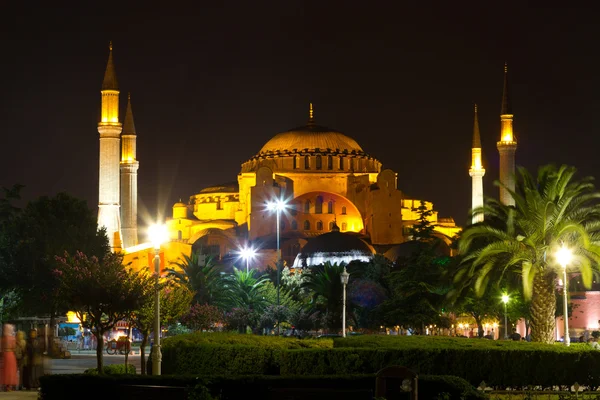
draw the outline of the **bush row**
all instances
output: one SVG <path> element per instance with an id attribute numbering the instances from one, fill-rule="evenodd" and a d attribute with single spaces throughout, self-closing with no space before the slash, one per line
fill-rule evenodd
<path id="1" fill-rule="evenodd" d="M 327 350 L 313 349 L 284 351 L 279 355 L 280 375 L 295 374 L 343 374 L 372 373 L 386 366 L 395 365 L 405 366 L 420 374 L 440 375 L 450 373 L 466 380 L 476 387 L 484 380 L 488 386 L 502 388 L 510 387 L 514 388 L 532 386 L 552 387 L 558 385 L 571 385 L 576 382 L 596 388 L 600 385 L 600 351 L 574 352 L 496 349 L 492 350 L 468 349 L 444 349 L 339 348 Z"/>
<path id="2" fill-rule="evenodd" d="M 50 375 L 42 377 L 40 395 L 43 400 L 66 399 L 74 393 L 88 393 L 93 390 L 94 398 L 128 399 L 141 397 L 141 392 L 133 393 L 131 387 L 156 386 L 166 387 L 165 389 L 185 388 L 178 391 L 172 390 L 168 395 L 169 400 L 186 399 L 184 398 L 205 400 L 214 399 L 225 400 L 247 398 L 272 398 L 272 390 L 285 389 L 287 396 L 293 395 L 295 389 L 304 390 L 313 389 L 353 391 L 373 394 L 375 390 L 375 374 L 318 377 L 314 376 L 243 376 L 239 377 L 221 376 L 177 377 L 164 375 L 159 376 L 84 375 Z M 438 398 L 475 400 L 487 398 L 482 393 L 478 392 L 465 381 L 459 378 L 450 376 L 425 376 L 419 376 L 419 398 L 432 399 Z M 143 394 L 145 400 L 164 399 L 166 392 L 158 388 L 152 388 Z M 332 392 L 322 394 L 331 397 Z"/>
<path id="3" fill-rule="evenodd" d="M 302 339 L 271 336 L 263 336 L 232 333 L 218 332 L 213 333 L 195 333 L 179 335 L 168 338 L 164 340 L 163 347 L 197 344 L 234 345 L 256 346 L 271 349 L 289 349 L 312 348 L 333 348 L 333 339 Z"/>
<path id="4" fill-rule="evenodd" d="M 124 364 L 114 364 L 110 365 L 103 365 L 103 373 L 107 375 L 130 374 L 136 374 L 136 369 L 134 365 L 130 364 L 127 365 L 127 372 Z M 97 368 L 92 368 L 84 371 L 85 374 L 93 374 L 97 375 L 98 373 Z"/>
<path id="5" fill-rule="evenodd" d="M 547 387 L 558 385 L 571 385 L 575 383 L 596 387 L 600 386 L 600 375 L 594 371 L 600 371 L 600 351 L 582 351 L 576 352 L 529 350 L 458 348 L 452 349 L 402 348 L 352 348 L 279 350 L 250 346 L 233 345 L 229 346 L 203 344 L 164 348 L 163 354 L 163 373 L 185 375 L 229 374 L 234 375 L 260 374 L 267 375 L 311 375 L 364 374 L 375 373 L 382 368 L 393 365 L 405 366 L 420 374 L 442 375 L 450 372 L 477 386 L 483 381 L 490 387 L 524 387 L 532 385 Z"/>

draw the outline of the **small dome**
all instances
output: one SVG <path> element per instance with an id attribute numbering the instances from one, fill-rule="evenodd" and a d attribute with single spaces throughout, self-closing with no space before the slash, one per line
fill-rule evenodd
<path id="1" fill-rule="evenodd" d="M 239 192 L 239 185 L 237 181 L 232 181 L 234 182 L 229 182 L 218 185 L 207 187 L 201 190 L 199 194 L 216 193 L 234 193 Z"/>
<path id="2" fill-rule="evenodd" d="M 187 208 L 187 205 L 182 202 L 178 202 L 173 205 L 173 208 Z"/>
<path id="3" fill-rule="evenodd" d="M 336 230 L 334 230 L 309 240 L 297 256 L 294 262 L 293 268 L 322 264 L 326 262 L 339 263 L 343 262 L 348 263 L 355 260 L 358 260 L 367 262 L 372 259 L 375 252 L 371 246 L 354 234 L 340 232 Z"/>
<path id="4" fill-rule="evenodd" d="M 263 146 L 259 153 L 260 154 L 278 152 L 292 151 L 295 149 L 300 151 L 306 149 L 313 151 L 316 149 L 325 150 L 329 149 L 334 151 L 363 153 L 362 149 L 356 141 L 340 132 L 318 125 L 310 124 L 305 126 L 299 127 L 276 135 Z"/>

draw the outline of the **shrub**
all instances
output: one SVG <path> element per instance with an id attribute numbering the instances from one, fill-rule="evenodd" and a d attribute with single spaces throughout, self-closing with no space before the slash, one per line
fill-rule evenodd
<path id="1" fill-rule="evenodd" d="M 103 373 L 107 375 L 131 374 L 136 374 L 136 369 L 134 365 L 130 364 L 127 365 L 127 372 L 124 364 L 113 364 L 111 365 L 107 365 L 103 366 Z M 97 375 L 98 373 L 97 368 L 92 368 L 84 371 L 84 374 L 88 374 Z"/>

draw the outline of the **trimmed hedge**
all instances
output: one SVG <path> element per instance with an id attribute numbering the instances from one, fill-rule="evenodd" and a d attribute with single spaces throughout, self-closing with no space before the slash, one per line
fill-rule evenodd
<path id="1" fill-rule="evenodd" d="M 125 364 L 114 364 L 110 365 L 103 365 L 103 373 L 107 375 L 130 374 L 136 374 L 136 369 L 134 365 L 128 364 L 126 372 L 125 368 Z M 92 368 L 84 371 L 85 374 L 93 374 L 97 375 L 98 373 L 97 368 Z"/>
<path id="2" fill-rule="evenodd" d="M 294 374 L 352 374 L 373 373 L 386 366 L 401 365 L 409 368 L 419 374 L 441 375 L 449 373 L 462 378 L 477 387 L 483 380 L 490 387 L 526 387 L 532 385 L 548 387 L 559 385 L 571 385 L 575 383 L 596 387 L 600 386 L 600 351 L 563 352 L 559 351 L 517 350 L 496 349 L 492 350 L 468 349 L 420 349 L 366 348 L 337 348 L 328 350 L 313 349 L 284 351 L 279 358 L 281 375 Z"/>
<path id="3" fill-rule="evenodd" d="M 235 345 L 254 346 L 271 349 L 290 349 L 313 348 L 333 348 L 333 339 L 302 339 L 272 336 L 264 336 L 243 334 L 214 332 L 216 333 L 195 333 L 179 335 L 167 338 L 162 342 L 162 348 L 166 349 L 184 344 L 187 345 L 196 344 L 231 345 Z"/>
<path id="4" fill-rule="evenodd" d="M 91 387 L 95 398 L 107 397 L 112 399 L 131 398 L 129 393 L 123 389 L 123 385 L 145 385 L 186 387 L 176 396 L 188 396 L 188 398 L 208 400 L 212 398 L 223 400 L 247 398 L 270 398 L 272 389 L 292 388 L 338 390 L 359 390 L 375 392 L 375 374 L 338 376 L 245 376 L 239 377 L 217 376 L 188 377 L 160 376 L 128 376 L 84 375 L 49 375 L 41 378 L 41 398 L 45 400 L 64 399 L 75 393 L 89 393 Z M 485 395 L 475 390 L 465 381 L 459 378 L 450 376 L 419 376 L 419 398 L 430 399 L 440 398 L 473 400 L 486 399 Z M 158 390 L 154 393 L 157 399 L 160 394 Z M 168 398 L 174 399 L 174 395 Z"/>

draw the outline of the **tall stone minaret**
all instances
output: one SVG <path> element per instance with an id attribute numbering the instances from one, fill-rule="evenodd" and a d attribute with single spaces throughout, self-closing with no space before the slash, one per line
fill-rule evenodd
<path id="1" fill-rule="evenodd" d="M 106 228 L 111 249 L 116 250 L 121 247 L 120 220 L 119 208 L 120 194 L 119 169 L 120 137 L 122 125 L 119 121 L 119 92 L 113 61 L 111 41 L 109 56 L 101 91 L 101 118 L 98 124 L 98 131 L 100 135 L 99 174 L 99 197 L 98 226 Z"/>
<path id="2" fill-rule="evenodd" d="M 500 157 L 499 176 L 500 182 L 503 186 L 500 187 L 500 202 L 506 205 L 514 205 L 515 203 L 507 188 L 513 191 L 515 190 L 515 154 L 517 147 L 517 143 L 513 136 L 513 115 L 510 103 L 508 86 L 507 71 L 507 66 L 505 63 L 504 70 L 504 82 L 500 121 L 501 119 L 501 134 L 500 141 L 496 142 Z"/>
<path id="3" fill-rule="evenodd" d="M 130 95 L 128 95 L 128 101 L 125 115 L 122 138 L 121 165 L 120 163 L 121 175 L 121 216 L 123 240 L 123 247 L 128 248 L 138 244 L 137 227 L 137 172 L 139 167 L 139 163 L 136 159 L 136 133 L 132 111 Z"/>
<path id="4" fill-rule="evenodd" d="M 472 155 L 472 163 L 468 173 L 472 178 L 472 209 L 474 210 L 483 206 L 483 181 L 482 179 L 485 174 L 485 170 L 482 166 L 482 150 L 479 127 L 477 106 L 475 103 L 474 110 L 474 123 L 473 132 Z M 484 217 L 484 213 L 479 213 L 477 214 L 473 214 L 472 221 L 473 224 L 483 221 Z"/>

